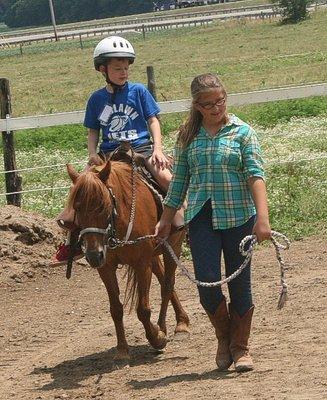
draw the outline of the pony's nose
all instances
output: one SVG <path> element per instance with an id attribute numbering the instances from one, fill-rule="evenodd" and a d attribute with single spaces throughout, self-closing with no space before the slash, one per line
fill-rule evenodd
<path id="1" fill-rule="evenodd" d="M 91 251 L 86 251 L 86 259 L 90 266 L 94 268 L 99 268 L 103 266 L 104 260 L 104 253 L 103 251 L 89 250 Z"/>

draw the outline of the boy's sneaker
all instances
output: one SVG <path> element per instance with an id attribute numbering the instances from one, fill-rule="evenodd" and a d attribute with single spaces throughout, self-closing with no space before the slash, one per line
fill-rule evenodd
<path id="1" fill-rule="evenodd" d="M 72 245 L 63 243 L 59 247 L 50 264 L 50 266 L 54 267 L 63 265 L 67 264 L 69 258 L 71 247 L 71 246 Z M 82 251 L 81 247 L 77 247 L 75 251 L 73 256 L 73 260 L 75 261 L 83 257 L 84 257 L 83 251 Z"/>

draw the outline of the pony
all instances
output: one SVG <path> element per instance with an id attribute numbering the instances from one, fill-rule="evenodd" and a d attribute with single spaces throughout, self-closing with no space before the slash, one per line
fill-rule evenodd
<path id="1" fill-rule="evenodd" d="M 189 319 L 180 302 L 174 289 L 176 264 L 162 244 L 158 244 L 153 237 L 155 227 L 159 216 L 158 209 L 154 195 L 146 183 L 136 171 L 134 175 L 133 167 L 125 162 L 108 160 L 101 167 L 93 167 L 88 171 L 79 174 L 71 165 L 67 164 L 67 171 L 70 178 L 73 183 L 68 200 L 68 206 L 75 210 L 75 214 L 78 225 L 82 229 L 80 239 L 83 244 L 86 258 L 91 267 L 96 268 L 108 292 L 110 312 L 114 322 L 117 337 L 116 360 L 130 360 L 129 349 L 126 339 L 123 322 L 123 314 L 124 308 L 119 298 L 120 291 L 116 274 L 119 265 L 126 265 L 128 269 L 127 297 L 134 300 L 138 318 L 143 324 L 147 340 L 154 349 L 163 349 L 167 342 L 166 316 L 169 300 L 172 303 L 176 317 L 175 334 L 188 333 Z M 161 306 L 157 324 L 151 322 L 151 313 L 149 299 L 149 295 L 152 273 L 155 274 L 161 286 Z M 175 253 L 179 257 L 185 232 L 177 230 L 167 238 Z M 130 230 L 129 240 L 131 244 L 117 246 L 117 243 L 123 243 L 127 230 Z M 129 223 L 132 213 L 134 221 L 131 228 Z M 136 240 L 147 235 L 151 237 L 143 240 Z M 159 254 L 163 256 L 164 268 L 160 259 Z M 134 208 L 132 202 L 134 192 Z"/>

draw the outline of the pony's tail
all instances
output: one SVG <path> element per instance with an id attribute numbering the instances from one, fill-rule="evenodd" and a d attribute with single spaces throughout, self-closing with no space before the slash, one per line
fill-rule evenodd
<path id="1" fill-rule="evenodd" d="M 137 281 L 135 271 L 133 268 L 128 265 L 126 265 L 126 271 L 123 278 L 126 278 L 126 285 L 123 305 L 126 307 L 129 305 L 129 312 L 136 308 L 139 298 L 138 300 Z"/>

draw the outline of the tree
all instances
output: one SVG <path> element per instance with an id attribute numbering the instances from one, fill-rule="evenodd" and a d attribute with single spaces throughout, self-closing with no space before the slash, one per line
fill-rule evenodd
<path id="1" fill-rule="evenodd" d="M 57 23 L 63 23 L 111 17 L 152 11 L 152 0 L 61 0 L 53 0 Z M 49 0 L 0 0 L 0 14 L 4 12 L 4 21 L 10 27 L 49 25 L 50 23 Z"/>
<path id="2" fill-rule="evenodd" d="M 20 0 L 15 2 L 7 9 L 4 20 L 7 25 L 11 27 L 19 27 L 35 25 L 40 25 L 49 24 L 50 20 L 50 14 L 48 2 L 45 0 Z"/>
<path id="3" fill-rule="evenodd" d="M 308 17 L 308 13 L 307 9 L 308 5 L 313 1 L 311 0 L 273 0 L 273 3 L 277 4 L 277 8 L 279 9 L 281 14 L 283 18 L 283 23 L 296 23 L 306 19 Z"/>

